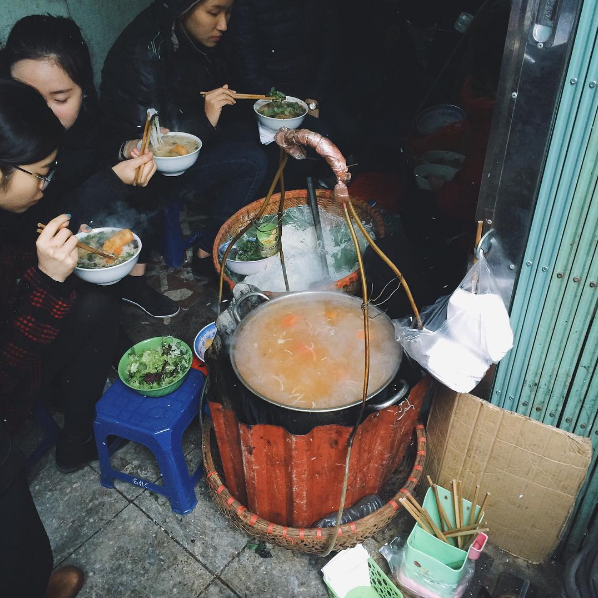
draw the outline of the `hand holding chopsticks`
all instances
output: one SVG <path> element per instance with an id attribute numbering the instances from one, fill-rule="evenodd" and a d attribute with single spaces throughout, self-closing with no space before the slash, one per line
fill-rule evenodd
<path id="1" fill-rule="evenodd" d="M 70 216 L 63 214 L 49 221 L 47 226 L 38 224 L 40 235 L 37 240 L 36 245 L 38 260 L 38 267 L 41 272 L 57 282 L 64 282 L 73 271 L 77 264 L 78 254 L 76 247 L 78 239 L 67 228 Z"/>
<path id="2" fill-rule="evenodd" d="M 151 126 L 152 115 L 149 109 L 147 112 L 140 150 L 140 157 L 147 153 L 149 143 L 151 130 Z M 136 170 L 133 182 L 133 186 L 138 186 L 141 181 L 141 176 L 143 171 L 143 167 L 141 166 Z"/>
<path id="3" fill-rule="evenodd" d="M 101 256 L 107 259 L 114 260 L 116 259 L 114 255 L 104 252 L 82 242 L 74 235 L 72 236 L 78 241 L 75 243 L 75 247 L 80 248 L 84 250 Z M 37 223 L 37 231 L 40 235 L 45 230 L 46 226 L 41 223 Z"/>

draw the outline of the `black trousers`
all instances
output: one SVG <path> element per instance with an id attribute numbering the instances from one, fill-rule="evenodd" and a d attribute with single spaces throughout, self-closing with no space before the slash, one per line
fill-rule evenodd
<path id="1" fill-rule="evenodd" d="M 25 474 L 23 473 L 16 478 L 8 489 L 0 495 L 0 595 L 13 598 L 44 598 L 53 566 L 53 561 L 50 543 L 31 496 Z"/>
<path id="2" fill-rule="evenodd" d="M 87 440 L 92 434 L 95 404 L 101 397 L 106 379 L 115 353 L 120 322 L 120 301 L 115 291 L 110 286 L 104 287 L 84 283 L 79 286 L 77 300 L 73 308 L 66 317 L 59 336 L 49 347 L 42 363 L 43 371 L 42 392 L 58 397 L 60 407 L 65 416 L 64 429 L 69 436 L 80 442 Z"/>

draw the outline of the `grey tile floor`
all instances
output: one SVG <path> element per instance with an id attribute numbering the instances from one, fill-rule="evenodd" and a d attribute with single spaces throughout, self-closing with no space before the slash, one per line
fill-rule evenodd
<path id="1" fill-rule="evenodd" d="M 327 559 L 301 554 L 270 545 L 265 559 L 252 549 L 251 538 L 237 529 L 221 515 L 212 501 L 205 481 L 201 479 L 196 488 L 198 503 L 192 514 L 184 516 L 174 514 L 165 498 L 138 487 L 116 481 L 114 490 L 104 489 L 99 482 L 99 464 L 94 462 L 74 474 L 64 475 L 56 470 L 52 450 L 36 464 L 29 477 L 32 494 L 51 541 L 56 565 L 71 563 L 83 567 L 87 577 L 80 598 L 159 598 L 173 596 L 185 598 L 282 597 L 315 598 L 328 596 L 319 571 Z M 216 286 L 213 282 L 197 284 L 185 267 L 174 271 L 157 262 L 150 269 L 150 283 L 182 304 L 182 312 L 173 319 L 155 320 L 129 307 L 123 307 L 124 324 L 132 341 L 167 333 L 191 343 L 197 331 L 215 318 Z M 499 550 L 490 548 L 483 556 L 468 596 L 475 597 L 481 585 L 492 590 L 500 573 L 507 570 L 533 581 L 538 598 L 558 597 L 558 566 L 534 567 Z M 158 482 L 161 474 L 151 453 L 140 445 L 130 443 L 113 456 L 113 464 L 124 471 Z M 396 535 L 404 535 L 413 523 L 402 512 L 387 528 L 365 543 L 370 553 L 385 568 L 377 549 Z M 200 463 L 199 424 L 195 422 L 184 436 L 184 450 L 190 469 Z M 18 439 L 26 451 L 35 446 L 40 433 L 30 422 Z"/>

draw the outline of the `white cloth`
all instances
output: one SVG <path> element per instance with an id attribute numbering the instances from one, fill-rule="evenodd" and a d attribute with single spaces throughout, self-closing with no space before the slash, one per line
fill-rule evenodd
<path id="1" fill-rule="evenodd" d="M 325 580 L 330 587 L 340 598 L 344 598 L 350 591 L 357 587 L 367 586 L 371 586 L 368 562 L 369 554 L 362 544 L 359 544 L 352 548 L 341 551 L 321 569 Z"/>
<path id="2" fill-rule="evenodd" d="M 274 142 L 274 138 L 277 131 L 269 128 L 265 126 L 258 122 L 258 129 L 259 133 L 260 141 L 263 145 L 267 145 Z"/>

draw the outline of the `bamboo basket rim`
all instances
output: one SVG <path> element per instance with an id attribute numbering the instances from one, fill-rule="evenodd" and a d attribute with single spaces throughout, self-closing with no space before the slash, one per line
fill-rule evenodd
<path id="1" fill-rule="evenodd" d="M 216 236 L 212 250 L 212 258 L 216 274 L 220 276 L 220 260 L 218 250 L 222 243 L 233 236 L 248 222 L 252 215 L 256 215 L 266 198 L 260 198 L 240 209 L 227 220 L 221 227 Z M 379 211 L 360 198 L 351 197 L 351 201 L 358 215 L 365 212 L 372 222 L 377 241 L 385 236 L 385 228 L 383 219 Z M 331 289 L 340 289 L 350 293 L 355 292 L 359 278 L 359 270 L 358 269 L 331 285 Z M 339 211 L 342 215 L 342 208 L 334 201 L 332 190 L 316 189 L 316 196 L 319 205 L 338 206 Z M 289 200 L 305 199 L 304 205 L 308 205 L 308 193 L 306 189 L 297 189 L 285 191 L 285 201 Z M 280 193 L 273 193 L 264 215 L 269 215 L 277 212 Z M 225 271 L 224 278 L 231 291 L 237 283 L 230 278 Z M 285 205 L 285 209 L 296 205 Z M 268 289 L 263 292 L 270 292 Z"/>
<path id="2" fill-rule="evenodd" d="M 292 550 L 303 552 L 317 553 L 325 551 L 336 528 L 295 528 L 272 523 L 251 512 L 232 495 L 224 483 L 214 464 L 211 447 L 211 435 L 213 428 L 211 420 L 205 420 L 202 435 L 202 450 L 207 482 L 214 500 L 221 511 L 238 527 L 250 535 Z M 426 458 L 426 434 L 423 424 L 417 424 L 415 428 L 417 436 L 417 448 L 415 462 L 404 486 L 396 493 L 394 497 L 373 513 L 355 521 L 340 526 L 335 548 L 347 548 L 355 545 L 372 535 L 390 523 L 402 507 L 399 499 L 412 493 L 421 478 Z"/>

